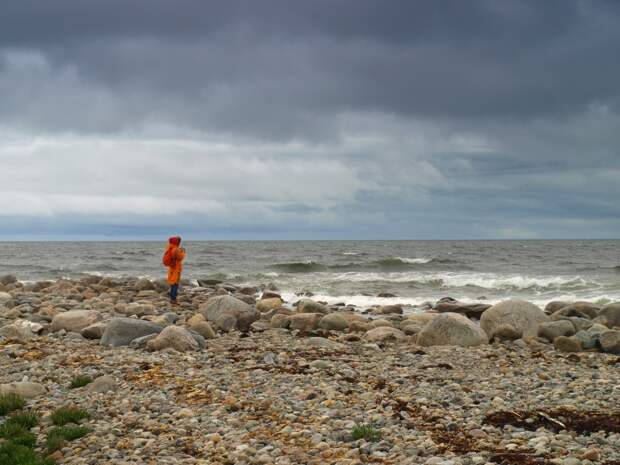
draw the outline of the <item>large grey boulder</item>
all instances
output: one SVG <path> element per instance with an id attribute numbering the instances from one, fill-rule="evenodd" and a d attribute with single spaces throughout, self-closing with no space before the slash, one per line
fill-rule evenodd
<path id="1" fill-rule="evenodd" d="M 600 311 L 599 316 L 605 317 L 607 326 L 611 327 L 620 327 L 620 303 L 612 303 L 604 306 Z"/>
<path id="2" fill-rule="evenodd" d="M 620 354 L 620 331 L 613 330 L 611 331 L 607 331 L 600 334 L 599 342 L 601 346 L 602 351 L 607 353 L 616 354 Z"/>
<path id="3" fill-rule="evenodd" d="M 197 350 L 200 346 L 189 331 L 183 327 L 171 325 L 162 330 L 155 338 L 148 341 L 146 345 L 147 350 L 154 351 L 170 348 L 174 349 L 180 352 L 191 351 Z"/>
<path id="4" fill-rule="evenodd" d="M 423 346 L 434 346 L 449 345 L 465 347 L 474 346 L 488 343 L 488 338 L 486 333 L 477 325 L 466 317 L 456 313 L 444 313 L 435 318 L 421 330 L 417 337 L 417 344 Z"/>
<path id="5" fill-rule="evenodd" d="M 132 318 L 113 318 L 107 325 L 101 339 L 101 345 L 113 347 L 127 346 L 133 340 L 147 335 L 160 333 L 164 328 L 151 322 Z"/>
<path id="6" fill-rule="evenodd" d="M 583 349 L 581 343 L 581 339 L 575 336 L 559 336 L 554 339 L 553 343 L 556 350 L 563 352 L 579 352 Z"/>
<path id="7" fill-rule="evenodd" d="M 230 317 L 234 318 L 234 326 L 241 331 L 248 331 L 252 323 L 260 318 L 260 313 L 250 305 L 234 297 L 227 295 L 211 297 L 207 302 L 200 307 L 200 311 L 207 321 L 213 321 L 216 326 L 221 328 L 217 321 L 226 321 L 230 322 Z"/>
<path id="8" fill-rule="evenodd" d="M 571 336 L 575 334 L 575 328 L 571 321 L 565 320 L 559 320 L 557 321 L 553 321 L 540 324 L 538 330 L 538 336 L 545 338 L 552 343 L 558 336 Z"/>
<path id="9" fill-rule="evenodd" d="M 97 310 L 72 310 L 66 312 L 60 313 L 54 316 L 51 325 L 51 331 L 59 331 L 64 329 L 69 332 L 80 332 L 85 328 L 101 320 L 102 316 Z"/>
<path id="10" fill-rule="evenodd" d="M 479 323 L 488 336 L 493 334 L 498 326 L 507 324 L 512 326 L 524 336 L 537 336 L 539 324 L 549 321 L 549 316 L 544 313 L 540 308 L 533 304 L 522 300 L 515 299 L 502 302 L 494 305 L 483 313 Z"/>

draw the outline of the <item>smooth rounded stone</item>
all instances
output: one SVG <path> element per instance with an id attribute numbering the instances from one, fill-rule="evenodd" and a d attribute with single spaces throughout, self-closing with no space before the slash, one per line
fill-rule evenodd
<path id="1" fill-rule="evenodd" d="M 404 332 L 407 335 L 417 335 L 423 329 L 424 325 L 417 324 L 415 323 L 409 323 L 411 324 L 401 325 L 400 330 Z"/>
<path id="2" fill-rule="evenodd" d="M 197 313 L 190 317 L 187 321 L 187 323 L 190 327 L 198 323 L 206 321 L 205 317 L 201 313 Z"/>
<path id="3" fill-rule="evenodd" d="M 349 332 L 354 333 L 352 332 L 364 333 L 373 328 L 367 323 L 369 322 L 365 322 L 354 320 L 356 321 L 351 321 L 349 324 Z"/>
<path id="4" fill-rule="evenodd" d="M 381 326 L 371 329 L 364 334 L 364 340 L 368 342 L 375 342 L 398 341 L 402 340 L 406 337 L 404 333 L 398 329 L 391 326 Z"/>
<path id="5" fill-rule="evenodd" d="M 593 324 L 591 320 L 583 318 L 577 317 L 569 317 L 568 320 L 572 323 L 575 328 L 576 331 L 580 331 L 589 329 Z"/>
<path id="6" fill-rule="evenodd" d="M 165 328 L 153 339 L 147 342 L 146 349 L 150 351 L 156 351 L 168 348 L 172 348 L 180 352 L 199 350 L 199 345 L 189 331 L 183 327 L 171 325 Z"/>
<path id="7" fill-rule="evenodd" d="M 282 306 L 284 302 L 281 298 L 277 297 L 272 298 L 259 300 L 256 304 L 256 308 L 259 312 L 263 313 L 268 312 Z"/>
<path id="8" fill-rule="evenodd" d="M 549 318 L 553 321 L 558 321 L 556 320 L 566 319 L 569 317 L 576 317 L 588 319 L 598 316 L 595 314 L 591 317 L 586 313 L 577 309 L 573 306 L 568 306 L 554 312 Z"/>
<path id="9" fill-rule="evenodd" d="M 151 334 L 147 334 L 149 335 L 139 337 L 133 340 L 129 343 L 129 347 L 133 349 L 142 349 L 146 348 L 146 344 L 151 340 L 157 337 L 157 333 L 153 333 Z"/>
<path id="10" fill-rule="evenodd" d="M 375 329 L 373 328 L 384 327 L 394 327 L 394 325 L 389 321 L 385 319 L 376 319 L 369 322 L 368 323 L 369 327 Z"/>
<path id="11" fill-rule="evenodd" d="M 607 331 L 600 334 L 599 342 L 601 346 L 601 350 L 604 352 L 614 354 L 620 354 L 620 331 L 614 330 L 610 330 L 612 331 Z"/>
<path id="12" fill-rule="evenodd" d="M 108 375 L 104 375 L 97 378 L 91 383 L 87 386 L 86 391 L 92 393 L 103 393 L 114 390 L 117 385 L 116 380 L 112 377 Z"/>
<path id="13" fill-rule="evenodd" d="M 536 336 L 539 324 L 549 321 L 549 316 L 544 313 L 540 308 L 533 304 L 522 300 L 515 299 L 505 301 L 494 305 L 483 313 L 480 321 L 480 325 L 487 335 L 492 335 L 497 327 L 503 324 L 507 324 L 512 326 L 524 336 Z"/>
<path id="14" fill-rule="evenodd" d="M 290 315 L 282 314 L 276 314 L 271 318 L 270 323 L 273 328 L 289 328 L 291 320 L 291 316 Z"/>
<path id="15" fill-rule="evenodd" d="M 101 339 L 108 323 L 104 322 L 97 322 L 82 329 L 81 334 L 84 338 L 91 339 Z"/>
<path id="16" fill-rule="evenodd" d="M 572 304 L 570 303 L 572 302 L 562 301 L 551 301 L 546 305 L 544 310 L 546 314 L 550 315 L 559 310 Z"/>
<path id="17" fill-rule="evenodd" d="M 10 293 L 6 292 L 0 292 L 0 304 L 4 304 L 12 299 L 12 297 Z"/>
<path id="18" fill-rule="evenodd" d="M 43 325 L 26 320 L 18 319 L 11 324 L 0 327 L 0 336 L 4 338 L 22 343 L 27 342 L 43 330 Z"/>
<path id="19" fill-rule="evenodd" d="M 38 397 L 47 393 L 47 389 L 41 384 L 32 382 L 24 381 L 16 382 L 4 384 L 0 384 L 0 394 L 14 394 L 22 397 L 28 399 Z"/>
<path id="20" fill-rule="evenodd" d="M 594 337 L 594 335 L 586 331 L 581 330 L 576 333 L 575 337 L 580 340 L 581 346 L 584 350 L 588 350 L 596 348 L 599 337 Z"/>
<path id="21" fill-rule="evenodd" d="M 417 340 L 417 344 L 424 346 L 451 345 L 465 347 L 475 346 L 488 343 L 487 335 L 481 328 L 466 317 L 462 315 L 454 313 L 443 313 L 434 319 L 423 328 L 418 335 Z"/>
<path id="22" fill-rule="evenodd" d="M 59 331 L 63 329 L 69 332 L 81 332 L 84 328 L 93 324 L 99 321 L 103 318 L 100 312 L 93 310 L 71 310 L 66 312 L 60 313 L 53 317 L 50 329 L 54 332 Z"/>
<path id="23" fill-rule="evenodd" d="M 538 329 L 538 336 L 546 339 L 551 342 L 553 342 L 557 336 L 571 336 L 575 334 L 575 328 L 573 324 L 568 320 L 559 320 L 543 323 L 541 323 Z"/>
<path id="24" fill-rule="evenodd" d="M 101 345 L 115 347 L 125 346 L 135 339 L 152 334 L 158 334 L 164 329 L 160 326 L 148 321 L 131 318 L 113 318 L 107 324 L 101 340 Z"/>
<path id="25" fill-rule="evenodd" d="M 328 307 L 320 303 L 314 301 L 310 299 L 301 299 L 297 304 L 297 311 L 300 313 L 315 313 L 328 314 L 329 311 Z"/>
<path id="26" fill-rule="evenodd" d="M 134 288 L 139 291 L 154 290 L 155 290 L 155 286 L 153 282 L 146 278 L 141 278 L 135 283 Z"/>
<path id="27" fill-rule="evenodd" d="M 247 331 L 252 323 L 260 318 L 260 313 L 250 305 L 234 297 L 227 295 L 211 297 L 206 303 L 201 306 L 199 310 L 208 321 L 213 321 L 219 327 L 217 320 L 226 315 L 232 316 L 235 320 L 235 327 L 241 331 Z"/>
<path id="28" fill-rule="evenodd" d="M 121 305 L 116 307 L 116 311 L 125 315 L 130 316 L 134 315 L 140 317 L 148 315 L 157 315 L 157 310 L 154 305 L 137 302 L 132 302 L 126 305 Z"/>
<path id="29" fill-rule="evenodd" d="M 322 313 L 299 313 L 290 316 L 290 323 L 289 328 L 292 330 L 309 331 L 316 330 L 321 319 L 322 319 L 323 315 Z"/>
<path id="30" fill-rule="evenodd" d="M 206 339 L 213 339 L 217 337 L 215 332 L 212 327 L 209 323 L 203 320 L 196 323 L 190 326 L 191 329 Z"/>
<path id="31" fill-rule="evenodd" d="M 610 328 L 615 327 L 620 327 L 620 303 L 611 303 L 604 306 L 599 312 L 599 316 L 603 316 L 606 320 L 607 324 Z"/>
<path id="32" fill-rule="evenodd" d="M 450 298 L 445 298 L 438 301 L 432 309 L 441 313 L 458 313 L 464 315 L 469 318 L 479 318 L 482 313 L 492 306 L 490 304 L 476 303 L 463 303 Z"/>
<path id="33" fill-rule="evenodd" d="M 505 341 L 512 341 L 520 339 L 522 337 L 522 333 L 511 325 L 507 324 L 501 324 L 495 328 L 494 332 L 489 338 L 490 340 Z"/>
<path id="34" fill-rule="evenodd" d="M 401 315 L 403 314 L 403 310 L 401 305 L 387 305 L 379 307 L 376 311 L 376 313 L 386 315 L 393 314 L 397 314 Z"/>
<path id="35" fill-rule="evenodd" d="M 563 352 L 580 352 L 582 349 L 580 339 L 575 336 L 557 336 L 553 341 L 554 346 L 558 351 Z"/>
<path id="36" fill-rule="evenodd" d="M 213 322 L 215 327 L 219 330 L 227 333 L 235 329 L 237 325 L 237 319 L 233 314 L 225 313 L 218 316 Z"/>
<path id="37" fill-rule="evenodd" d="M 602 324 L 597 323 L 593 323 L 591 327 L 589 328 L 588 328 L 587 332 L 591 334 L 600 334 L 604 332 L 609 331 L 608 327 Z"/>
<path id="38" fill-rule="evenodd" d="M 343 315 L 339 313 L 333 313 L 326 315 L 319 321 L 319 328 L 327 330 L 340 331 L 344 331 L 349 327 L 349 323 Z"/>
<path id="39" fill-rule="evenodd" d="M 307 339 L 307 345 L 311 347 L 327 349 L 342 350 L 347 349 L 346 345 L 326 338 L 320 337 L 311 337 Z"/>

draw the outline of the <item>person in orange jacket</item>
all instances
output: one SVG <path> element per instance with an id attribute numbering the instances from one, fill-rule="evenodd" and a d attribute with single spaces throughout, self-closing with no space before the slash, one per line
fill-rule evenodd
<path id="1" fill-rule="evenodd" d="M 181 241 L 181 237 L 176 236 L 169 238 L 168 245 L 163 257 L 163 264 L 168 267 L 168 275 L 167 280 L 171 287 L 169 295 L 170 296 L 171 304 L 178 305 L 177 298 L 182 269 L 182 262 L 186 255 L 185 250 L 180 245 Z"/>

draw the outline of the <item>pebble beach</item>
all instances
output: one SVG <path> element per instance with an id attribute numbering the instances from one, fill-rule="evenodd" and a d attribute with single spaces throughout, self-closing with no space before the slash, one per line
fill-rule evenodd
<path id="1" fill-rule="evenodd" d="M 177 307 L 168 305 L 165 282 L 145 279 L 88 277 L 80 279 L 22 283 L 10 275 L 0 279 L 0 393 L 15 393 L 27 399 L 24 409 L 40 414 L 40 423 L 31 430 L 37 438 L 36 452 L 61 464 L 416 464 L 444 465 L 509 464 L 620 464 L 620 353 L 619 306 L 555 301 L 543 309 L 516 299 L 505 304 L 463 303 L 446 298 L 410 313 L 397 304 L 367 308 L 324 304 L 307 295 L 284 301 L 276 290 L 263 285 L 238 287 L 215 279 L 184 287 Z M 80 423 L 90 432 L 52 452 L 43 447 L 54 409 L 71 405 L 89 413 Z M 80 376 L 94 381 L 72 390 L 71 381 Z"/>

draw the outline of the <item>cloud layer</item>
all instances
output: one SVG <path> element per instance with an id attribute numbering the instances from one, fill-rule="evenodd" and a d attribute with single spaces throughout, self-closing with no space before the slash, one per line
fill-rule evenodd
<path id="1" fill-rule="evenodd" d="M 442 1 L 314 0 L 293 5 L 286 1 L 126 1 L 90 2 L 64 0 L 48 3 L 8 0 L 0 17 L 0 211 L 0 236 L 152 236 L 173 228 L 196 238 L 414 238 L 617 237 L 620 233 L 620 186 L 620 64 L 618 60 L 620 6 L 615 1 Z"/>

